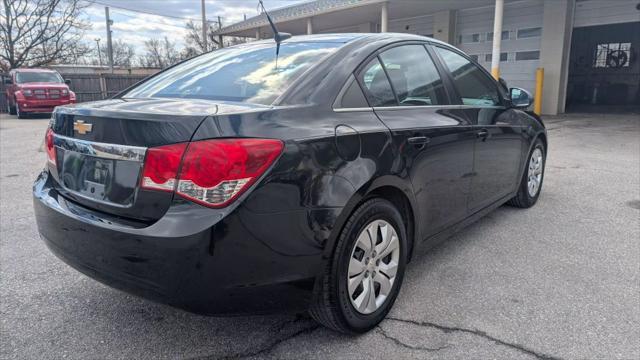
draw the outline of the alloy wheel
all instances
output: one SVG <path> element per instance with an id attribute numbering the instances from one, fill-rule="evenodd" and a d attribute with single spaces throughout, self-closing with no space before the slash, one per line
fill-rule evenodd
<path id="1" fill-rule="evenodd" d="M 528 169 L 528 180 L 527 184 L 528 192 L 530 197 L 535 197 L 539 191 L 542 180 L 542 176 L 544 159 L 542 151 L 540 148 L 535 148 L 531 156 Z"/>
<path id="2" fill-rule="evenodd" d="M 358 237 L 351 253 L 348 269 L 347 282 L 349 298 L 355 310 L 363 314 L 369 314 L 374 312 L 384 304 L 391 292 L 397 274 L 400 255 L 400 242 L 395 228 L 385 220 L 375 220 L 367 225 Z"/>

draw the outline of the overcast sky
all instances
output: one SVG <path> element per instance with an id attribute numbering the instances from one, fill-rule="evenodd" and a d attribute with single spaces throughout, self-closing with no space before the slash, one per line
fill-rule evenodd
<path id="1" fill-rule="evenodd" d="M 99 37 L 101 46 L 106 45 L 105 5 L 110 7 L 110 16 L 114 23 L 112 27 L 113 41 L 121 39 L 135 46 L 138 53 L 142 51 L 143 42 L 151 38 L 162 38 L 166 36 L 177 43 L 179 48 L 182 48 L 185 30 L 185 23 L 192 19 L 200 22 L 201 0 L 90 0 L 91 4 L 86 10 L 86 14 L 93 28 L 86 33 L 87 40 L 95 41 Z M 257 15 L 257 0 L 206 0 L 206 14 L 208 20 L 217 20 L 217 16 L 221 16 L 223 25 L 228 25 L 243 20 L 245 13 L 247 18 Z M 309 0 L 263 0 L 267 9 L 275 9 Z M 142 12 L 131 11 L 126 9 L 137 10 Z M 147 13 L 160 14 L 153 15 Z"/>

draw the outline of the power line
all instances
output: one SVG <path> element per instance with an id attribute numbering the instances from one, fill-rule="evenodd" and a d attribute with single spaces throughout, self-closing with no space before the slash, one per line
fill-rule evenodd
<path id="1" fill-rule="evenodd" d="M 199 19 L 185 17 L 181 17 L 172 15 L 161 14 L 153 12 L 146 10 L 134 9 L 108 3 L 106 3 L 94 0 L 84 0 L 90 3 L 96 5 L 101 5 L 115 8 L 132 12 L 142 13 L 156 16 L 165 17 L 183 20 L 195 21 L 196 22 L 201 20 Z M 209 22 L 213 22 L 217 23 L 217 21 L 207 21 Z"/>

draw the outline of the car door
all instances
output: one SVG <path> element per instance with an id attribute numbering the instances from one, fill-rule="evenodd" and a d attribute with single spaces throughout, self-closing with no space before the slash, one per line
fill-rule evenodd
<path id="1" fill-rule="evenodd" d="M 464 218 L 467 214 L 466 207 L 473 162 L 474 129 L 461 111 L 451 104 L 439 71 L 423 43 L 406 43 L 381 50 L 359 72 L 358 79 L 369 102 L 379 119 L 390 129 L 398 154 L 397 172 L 401 176 L 406 176 L 410 178 L 419 208 L 420 233 L 427 237 Z"/>
<path id="2" fill-rule="evenodd" d="M 456 93 L 463 105 L 464 113 L 472 124 L 476 134 L 474 162 L 472 182 L 468 205 L 470 212 L 475 212 L 497 201 L 514 192 L 519 181 L 519 170 L 521 166 L 523 141 L 523 128 L 515 111 L 509 108 L 495 81 L 482 69 L 460 53 L 439 46 L 435 46 L 436 53 L 449 71 L 449 75 Z"/>

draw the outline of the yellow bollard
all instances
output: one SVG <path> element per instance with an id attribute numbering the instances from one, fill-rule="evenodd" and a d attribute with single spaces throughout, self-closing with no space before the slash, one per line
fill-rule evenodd
<path id="1" fill-rule="evenodd" d="M 495 80 L 499 80 L 500 76 L 500 72 L 498 67 L 496 67 L 491 69 L 491 74 L 494 78 Z"/>
<path id="2" fill-rule="evenodd" d="M 544 72 L 544 68 L 536 68 L 536 82 L 534 100 L 534 113 L 540 116 L 542 109 L 542 96 L 543 86 Z"/>

